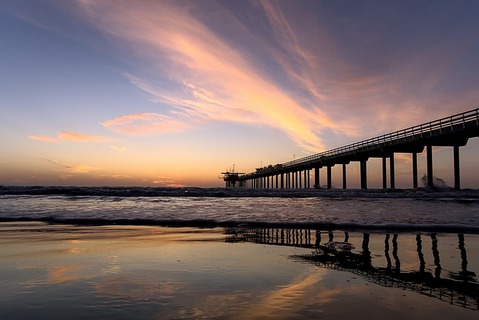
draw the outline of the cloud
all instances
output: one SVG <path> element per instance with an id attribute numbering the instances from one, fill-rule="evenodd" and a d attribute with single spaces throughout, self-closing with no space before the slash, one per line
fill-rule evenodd
<path id="1" fill-rule="evenodd" d="M 111 138 L 100 136 L 87 135 L 75 132 L 67 131 L 62 131 L 57 133 L 56 137 L 52 137 L 35 135 L 29 136 L 29 138 L 34 140 L 51 143 L 58 143 L 63 141 L 78 142 L 107 142 L 112 140 Z"/>
<path id="2" fill-rule="evenodd" d="M 117 55 L 128 54 L 129 64 L 139 67 L 127 76 L 131 83 L 151 96 L 161 112 L 133 112 L 102 122 L 103 126 L 119 134 L 137 136 L 181 131 L 212 121 L 227 121 L 274 128 L 283 131 L 296 143 L 309 152 L 320 151 L 339 141 L 351 142 L 351 138 L 365 138 L 430 120 L 432 110 L 439 117 L 461 111 L 473 102 L 479 91 L 472 85 L 478 81 L 465 81 L 464 70 L 474 75 L 477 68 L 460 65 L 471 51 L 471 39 L 462 23 L 443 33 L 441 19 L 415 17 L 405 26 L 401 17 L 409 15 L 407 6 L 383 6 L 363 6 L 351 16 L 333 2 L 295 2 L 265 1 L 245 2 L 241 14 L 229 4 L 209 1 L 207 6 L 194 1 L 180 4 L 175 1 L 97 1 L 77 0 L 77 13 L 117 42 L 123 52 Z M 461 89 L 451 94 L 449 81 Z M 438 8 L 432 13 L 436 14 L 446 8 Z"/>
<path id="3" fill-rule="evenodd" d="M 66 131 L 62 131 L 58 133 L 58 138 L 62 140 L 77 142 L 106 142 L 111 140 L 112 139 L 106 137 L 100 136 L 95 136 L 82 134 L 75 132 Z"/>
<path id="4" fill-rule="evenodd" d="M 59 141 L 58 138 L 45 136 L 31 135 L 33 136 L 29 136 L 29 138 L 35 140 L 44 142 L 53 143 L 57 143 Z"/>
<path id="5" fill-rule="evenodd" d="M 120 146 L 110 145 L 110 148 L 116 151 L 120 152 L 124 152 L 126 149 L 126 147 L 122 146 Z"/>
<path id="6" fill-rule="evenodd" d="M 125 115 L 100 123 L 105 127 L 116 133 L 132 136 L 137 136 L 168 132 L 181 131 L 187 128 L 187 124 L 168 116 L 155 113 L 138 113 L 136 114 Z"/>
<path id="7" fill-rule="evenodd" d="M 172 2 L 144 2 L 138 6 L 136 2 L 124 1 L 119 6 L 117 2 L 82 2 L 83 8 L 98 27 L 122 43 L 126 43 L 140 56 L 147 59 L 158 70 L 158 74 L 166 75 L 168 86 L 156 86 L 139 77 L 129 77 L 131 82 L 142 90 L 151 94 L 155 101 L 171 106 L 176 117 L 161 115 L 154 113 L 142 113 L 123 116 L 101 123 L 106 127 L 117 133 L 132 135 L 150 134 L 174 130 L 182 130 L 188 127 L 184 121 L 177 119 L 182 117 L 189 121 L 230 121 L 269 126 L 284 131 L 297 143 L 309 150 L 317 150 L 323 148 L 323 143 L 315 131 L 335 126 L 325 113 L 318 109 L 311 110 L 300 105 L 299 101 L 257 68 L 257 62 L 248 60 L 246 53 L 235 47 L 213 32 L 201 21 L 193 16 L 192 12 Z"/>
<path id="8" fill-rule="evenodd" d="M 101 168 L 91 167 L 93 166 L 81 165 L 64 165 L 65 168 L 68 169 L 69 172 L 74 173 L 79 173 L 83 174 L 85 173 L 89 173 L 93 171 L 101 170 Z"/>

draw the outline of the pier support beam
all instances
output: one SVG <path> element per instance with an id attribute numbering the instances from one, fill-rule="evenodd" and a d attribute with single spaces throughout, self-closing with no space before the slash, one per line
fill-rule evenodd
<path id="1" fill-rule="evenodd" d="M 360 171 L 361 185 L 361 189 L 367 189 L 367 159 L 362 159 L 364 160 L 360 160 Z"/>
<path id="2" fill-rule="evenodd" d="M 332 180 L 331 167 L 329 164 L 327 167 L 327 188 L 330 189 L 332 188 Z"/>
<path id="3" fill-rule="evenodd" d="M 454 188 L 457 190 L 461 189 L 460 188 L 460 169 L 459 150 L 459 145 L 458 147 L 457 145 L 453 147 L 454 157 Z"/>
<path id="4" fill-rule="evenodd" d="M 413 177 L 413 188 L 416 189 L 418 188 L 418 179 L 417 162 L 417 154 L 418 153 L 414 152 L 412 154 L 412 163 L 413 169 L 412 167 Z"/>
<path id="5" fill-rule="evenodd" d="M 319 167 L 315 167 L 314 170 L 314 179 L 315 177 L 314 183 L 314 187 L 318 189 L 320 188 L 320 169 Z"/>
<path id="6" fill-rule="evenodd" d="M 395 175 L 394 158 L 394 153 L 392 153 L 390 157 L 390 187 L 391 189 L 395 189 Z"/>
<path id="7" fill-rule="evenodd" d="M 307 171 L 308 181 L 307 188 L 310 189 L 311 187 L 311 172 L 309 168 Z"/>
<path id="8" fill-rule="evenodd" d="M 281 173 L 280 176 L 280 188 L 283 189 L 284 189 L 284 173 Z"/>
<path id="9" fill-rule="evenodd" d="M 382 171 L 383 185 L 383 189 L 387 189 L 387 178 L 386 161 L 386 157 L 383 156 L 382 159 Z"/>
<path id="10" fill-rule="evenodd" d="M 343 185 L 343 189 L 346 189 L 347 188 L 347 184 L 346 169 L 346 164 L 342 164 L 342 171 Z"/>
<path id="11" fill-rule="evenodd" d="M 433 186 L 433 166 L 432 151 L 432 147 L 433 146 L 429 145 L 425 148 L 427 149 L 427 182 L 428 186 L 432 188 Z"/>

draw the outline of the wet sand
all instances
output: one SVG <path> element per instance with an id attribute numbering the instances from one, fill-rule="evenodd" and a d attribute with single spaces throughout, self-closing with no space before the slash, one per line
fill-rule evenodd
<path id="1" fill-rule="evenodd" d="M 153 226 L 85 226 L 23 222 L 0 223 L 0 319 L 44 319 L 48 318 L 97 319 L 315 319 L 347 318 L 362 319 L 476 319 L 479 315 L 477 275 L 479 271 L 479 235 L 412 233 L 390 234 L 360 231 L 351 232 L 280 229 L 212 228 L 172 228 Z"/>

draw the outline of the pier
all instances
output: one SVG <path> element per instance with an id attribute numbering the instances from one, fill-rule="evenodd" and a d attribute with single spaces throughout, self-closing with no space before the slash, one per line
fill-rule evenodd
<path id="1" fill-rule="evenodd" d="M 460 189 L 460 147 L 465 146 L 470 138 L 479 137 L 479 109 L 472 110 L 383 135 L 341 147 L 280 164 L 266 166 L 250 173 L 234 176 L 233 178 L 239 187 L 252 188 L 279 188 L 283 189 L 320 188 L 320 170 L 324 168 L 327 172 L 326 185 L 328 189 L 332 189 L 332 166 L 342 165 L 342 188 L 347 189 L 346 166 L 352 162 L 360 162 L 360 185 L 362 189 L 367 189 L 367 161 L 371 158 L 382 158 L 382 172 L 383 188 L 395 189 L 395 154 L 400 153 L 410 154 L 412 159 L 412 188 L 418 188 L 417 155 L 426 150 L 427 164 L 427 183 L 428 187 L 434 187 L 433 152 L 433 147 L 451 147 L 453 151 L 454 189 Z M 226 178 L 227 186 L 231 185 Z"/>

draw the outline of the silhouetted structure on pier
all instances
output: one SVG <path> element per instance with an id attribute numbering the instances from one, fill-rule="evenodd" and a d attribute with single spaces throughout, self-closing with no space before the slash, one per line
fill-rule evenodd
<path id="1" fill-rule="evenodd" d="M 305 229 L 271 228 L 250 229 L 246 228 L 225 228 L 226 242 L 251 242 L 270 245 L 289 246 L 314 249 L 311 254 L 295 255 L 291 258 L 313 263 L 322 268 L 351 272 L 362 277 L 368 281 L 381 286 L 397 288 L 411 291 L 448 302 L 468 309 L 479 310 L 479 285 L 475 273 L 468 270 L 468 263 L 464 235 L 458 233 L 458 248 L 460 252 L 460 271 L 447 273 L 446 277 L 441 276 L 444 271 L 441 265 L 438 243 L 438 239 L 435 233 L 430 234 L 432 255 L 434 266 L 432 270 L 427 271 L 423 250 L 423 242 L 421 233 L 416 235 L 416 248 L 419 265 L 418 270 L 401 270 L 401 261 L 398 254 L 399 240 L 398 234 L 385 234 L 384 247 L 384 257 L 386 261 L 386 266 L 374 266 L 372 257 L 378 258 L 383 255 L 377 252 L 371 252 L 369 248 L 370 234 L 364 232 L 360 249 L 356 250 L 354 244 L 349 243 L 349 233 L 344 231 L 344 241 L 335 241 L 335 233 L 331 231 L 325 231 Z M 327 242 L 321 243 L 323 233 Z M 411 261 L 406 261 L 406 265 L 411 265 Z M 407 234 L 406 236 L 410 237 L 415 235 Z M 390 252 L 390 242 L 393 246 Z"/>
<path id="2" fill-rule="evenodd" d="M 343 189 L 347 187 L 346 165 L 353 161 L 360 161 L 360 174 L 361 188 L 367 189 L 367 162 L 369 158 L 382 158 L 382 166 L 383 188 L 388 188 L 387 158 L 389 161 L 389 188 L 395 189 L 394 153 L 408 153 L 412 154 L 413 188 L 418 188 L 417 154 L 422 152 L 426 147 L 427 165 L 427 185 L 433 187 L 434 181 L 432 151 L 432 146 L 446 146 L 453 147 L 454 163 L 454 187 L 460 190 L 459 147 L 465 146 L 470 138 L 479 136 L 479 108 L 469 111 L 373 138 L 324 152 L 276 165 L 271 165 L 257 169 L 253 172 L 235 177 L 241 186 L 255 188 L 303 188 L 320 187 L 320 169 L 325 167 L 327 171 L 327 188 L 332 188 L 332 180 L 331 167 L 342 164 L 342 177 Z M 314 184 L 311 183 L 310 170 L 314 170 Z"/>
<path id="3" fill-rule="evenodd" d="M 235 172 L 234 169 L 234 164 L 233 167 L 231 170 L 231 171 L 222 172 L 221 174 L 223 175 L 223 179 L 225 182 L 225 186 L 228 187 L 235 187 L 236 184 L 239 178 L 239 175 L 243 175 L 244 173 Z M 242 186 L 242 182 L 241 180 L 241 185 L 239 186 Z"/>

